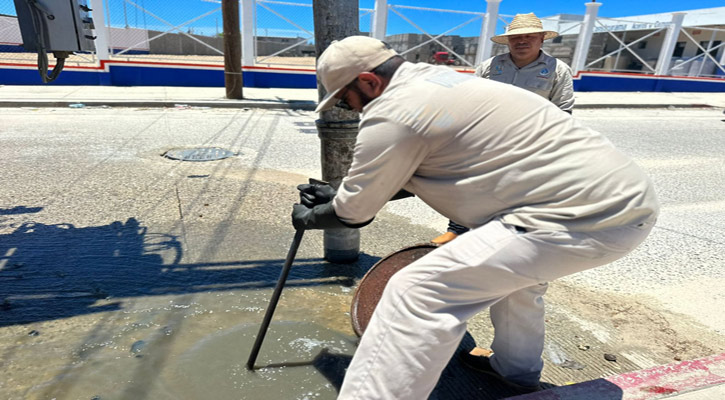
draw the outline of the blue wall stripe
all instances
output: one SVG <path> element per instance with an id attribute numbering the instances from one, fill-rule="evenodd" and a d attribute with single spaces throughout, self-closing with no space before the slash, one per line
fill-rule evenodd
<path id="1" fill-rule="evenodd" d="M 97 69 L 82 70 L 70 68 L 63 70 L 56 81 L 49 83 L 55 85 L 104 85 L 127 86 L 171 86 L 204 87 L 224 87 L 224 71 L 220 68 L 186 68 L 177 66 L 120 64 L 109 63 L 108 72 Z M 575 91 L 629 91 L 656 92 L 725 92 L 725 79 L 662 78 L 623 74 L 596 74 L 584 73 L 573 81 Z M 272 70 L 255 70 L 243 71 L 244 86 L 263 88 L 317 88 L 317 83 L 315 74 L 300 72 L 276 72 Z M 38 70 L 31 68 L 10 68 L 0 68 L 0 84 L 9 85 L 42 85 Z"/>
<path id="2" fill-rule="evenodd" d="M 672 78 L 656 78 L 628 77 L 625 75 L 592 75 L 586 74 L 573 81 L 575 91 L 611 91 L 615 92 L 619 91 L 626 92 L 636 91 L 649 92 L 725 92 L 725 79 L 721 80 L 694 80 L 690 78 L 683 77 L 682 79 Z"/>

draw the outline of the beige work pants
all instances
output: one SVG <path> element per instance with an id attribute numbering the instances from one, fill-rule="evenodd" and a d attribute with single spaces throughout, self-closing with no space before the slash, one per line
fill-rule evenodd
<path id="1" fill-rule="evenodd" d="M 544 307 L 542 298 L 548 281 L 615 261 L 628 253 L 644 240 L 653 226 L 653 222 L 587 233 L 534 230 L 522 233 L 513 227 L 494 220 L 455 239 L 401 270 L 390 279 L 348 369 L 338 399 L 418 400 L 427 399 L 466 331 L 466 321 L 489 306 L 495 330 L 493 367 L 505 377 L 520 384 L 531 385 L 538 383 L 543 363 L 541 359 L 544 340 Z"/>

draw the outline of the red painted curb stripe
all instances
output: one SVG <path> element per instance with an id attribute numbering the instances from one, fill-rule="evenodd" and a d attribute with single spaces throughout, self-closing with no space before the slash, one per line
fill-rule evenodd
<path id="1" fill-rule="evenodd" d="M 666 79 L 681 80 L 704 81 L 715 81 L 720 82 L 725 80 L 724 78 L 708 77 L 694 77 L 684 76 L 664 75 L 660 75 L 636 73 L 612 72 L 602 71 L 580 71 L 572 77 L 574 80 L 578 80 L 585 76 L 598 76 L 617 77 L 626 78 L 649 79 Z"/>
<path id="2" fill-rule="evenodd" d="M 567 386 L 561 386 L 540 392 L 507 398 L 508 400 L 652 400 L 679 393 L 689 392 L 725 383 L 725 353 L 704 358 L 660 366 Z"/>
<path id="3" fill-rule="evenodd" d="M 645 400 L 657 395 L 678 393 L 719 384 L 725 383 L 725 353 L 700 359 L 661 366 L 611 377 L 606 380 L 622 388 L 625 393 L 625 398 L 635 400 Z"/>

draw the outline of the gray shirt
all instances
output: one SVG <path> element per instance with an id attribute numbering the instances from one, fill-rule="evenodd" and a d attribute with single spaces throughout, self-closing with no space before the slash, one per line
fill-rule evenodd
<path id="1" fill-rule="evenodd" d="M 535 93 L 549 100 L 562 110 L 571 112 L 574 104 L 574 95 L 571 69 L 563 62 L 549 55 L 542 50 L 538 58 L 533 62 L 521 68 L 517 67 L 511 58 L 510 53 L 502 54 L 484 61 L 477 68 L 475 74 L 480 77 L 486 78 L 504 83 L 512 84 Z"/>
<path id="2" fill-rule="evenodd" d="M 600 134 L 586 127 L 542 97 L 514 86 L 455 72 L 447 67 L 407 63 L 401 65 L 382 94 L 364 107 L 351 167 L 333 200 L 333 206 L 339 218 L 348 223 L 361 223 L 370 220 L 401 187 L 411 192 L 444 216 L 470 228 L 481 226 L 493 218 L 500 217 L 507 223 L 534 229 L 590 231 L 650 220 L 657 214 L 658 205 L 651 182 L 638 166 Z"/>

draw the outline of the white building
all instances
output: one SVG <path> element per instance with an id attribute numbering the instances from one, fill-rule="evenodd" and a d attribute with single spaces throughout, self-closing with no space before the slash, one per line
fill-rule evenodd
<path id="1" fill-rule="evenodd" d="M 678 75 L 711 77 L 716 76 L 725 76 L 725 37 L 725 7 L 688 10 L 673 13 L 663 13 L 614 18 L 597 17 L 583 70 L 626 72 L 655 73 L 662 75 Z M 572 61 L 567 55 L 572 54 L 584 16 L 560 14 L 542 19 L 546 28 L 563 34 L 545 48 L 566 61 Z M 672 43 L 672 54 L 668 68 L 657 65 L 667 38 L 668 30 L 678 30 L 678 36 Z M 572 46 L 571 52 L 565 51 Z"/>

